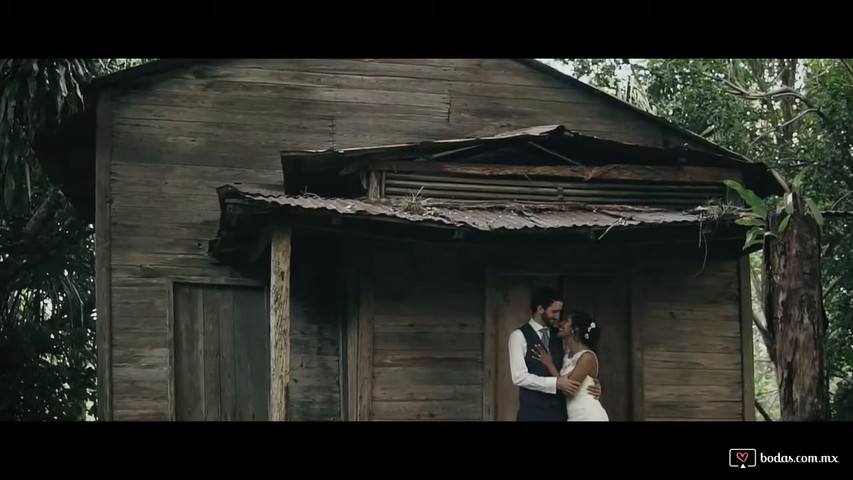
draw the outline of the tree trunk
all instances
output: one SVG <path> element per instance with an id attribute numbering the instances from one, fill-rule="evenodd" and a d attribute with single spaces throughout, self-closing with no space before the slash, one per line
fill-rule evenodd
<path id="1" fill-rule="evenodd" d="M 776 367 L 782 421 L 827 421 L 830 415 L 825 355 L 826 314 L 824 309 L 821 282 L 819 229 L 814 219 L 796 209 L 784 234 L 779 237 L 766 236 L 764 253 L 766 292 L 764 299 L 765 316 L 774 341 L 773 349 L 769 352 Z M 769 231 L 777 231 L 779 221 L 771 212 L 768 216 Z"/>

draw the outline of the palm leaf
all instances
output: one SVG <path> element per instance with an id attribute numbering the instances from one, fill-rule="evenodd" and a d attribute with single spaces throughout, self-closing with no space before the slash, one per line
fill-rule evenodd
<path id="1" fill-rule="evenodd" d="M 723 183 L 730 188 L 736 191 L 739 195 L 752 209 L 754 213 L 762 218 L 766 216 L 766 203 L 751 190 L 746 188 L 738 182 L 733 180 L 725 180 Z"/>

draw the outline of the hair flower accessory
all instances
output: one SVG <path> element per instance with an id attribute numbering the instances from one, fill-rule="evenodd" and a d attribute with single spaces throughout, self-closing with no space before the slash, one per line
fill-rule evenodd
<path id="1" fill-rule="evenodd" d="M 592 329 L 596 327 L 596 326 L 595 322 L 591 322 L 587 329 L 587 331 L 584 335 L 585 340 L 586 339 L 589 339 L 589 333 Z"/>

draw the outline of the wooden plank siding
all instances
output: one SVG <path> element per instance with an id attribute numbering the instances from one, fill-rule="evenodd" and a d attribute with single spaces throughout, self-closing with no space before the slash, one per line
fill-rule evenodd
<path id="1" fill-rule="evenodd" d="M 114 396 L 113 345 L 115 341 L 112 330 L 113 304 L 111 295 L 113 282 L 112 262 L 113 236 L 111 229 L 112 220 L 110 215 L 111 185 L 112 124 L 110 114 L 112 110 L 111 91 L 108 87 L 98 97 L 96 116 L 96 150 L 95 154 L 96 200 L 97 208 L 95 221 L 96 235 L 96 255 L 95 259 L 96 279 L 96 307 L 97 315 L 96 334 L 98 347 L 97 352 L 98 418 L 108 421 L 113 420 Z M 145 405 L 141 406 L 140 412 L 145 412 Z"/>
<path id="2" fill-rule="evenodd" d="M 744 390 L 742 356 L 739 267 L 736 259 L 710 260 L 701 271 L 676 260 L 659 259 L 654 263 L 646 261 L 636 269 L 632 279 L 632 325 L 640 331 L 637 348 L 641 349 L 641 354 L 634 357 L 643 363 L 638 366 L 642 391 L 641 420 L 744 420 Z"/>
<path id="3" fill-rule="evenodd" d="M 505 342 L 489 343 L 502 327 L 496 312 L 489 311 L 497 299 L 515 302 L 501 307 L 502 314 L 509 314 L 511 329 L 524 322 L 530 288 L 529 280 L 507 276 L 482 276 L 487 269 L 517 270 L 522 275 L 560 275 L 569 308 L 591 312 L 606 331 L 601 347 L 602 380 L 607 396 L 604 401 L 613 420 L 743 420 L 743 403 L 751 400 L 751 391 L 744 389 L 740 329 L 740 287 L 737 259 L 710 258 L 698 276 L 686 256 L 674 251 L 674 261 L 651 256 L 635 268 L 605 266 L 605 252 L 580 258 L 569 249 L 550 253 L 549 265 L 531 263 L 525 268 L 509 267 L 530 257 L 519 251 L 503 251 L 502 259 L 474 250 L 377 241 L 370 252 L 373 257 L 367 282 L 362 281 L 361 307 L 358 352 L 346 358 L 358 362 L 353 379 L 372 395 L 361 397 L 360 420 L 514 420 L 516 390 L 495 388 L 508 373 Z"/>
<path id="4" fill-rule="evenodd" d="M 630 371 L 632 359 L 630 353 L 630 308 L 628 275 L 581 275 L 567 274 L 563 287 L 566 311 L 579 310 L 590 314 L 596 322 L 601 334 L 600 343 L 597 348 L 600 368 L 599 379 L 602 390 L 608 392 L 600 399 L 611 421 L 631 421 L 631 394 L 632 386 Z"/>
<path id="5" fill-rule="evenodd" d="M 339 240 L 327 235 L 311 234 L 295 231 L 292 236 L 291 261 L 290 354 L 289 365 L 290 379 L 288 387 L 287 420 L 300 421 L 338 421 L 342 419 L 341 398 L 341 344 L 340 325 L 346 306 L 346 299 L 342 293 L 343 280 L 340 267 Z"/>
<path id="6" fill-rule="evenodd" d="M 376 245 L 372 280 L 372 359 L 370 420 L 483 420 L 483 283 L 476 271 L 463 271 L 462 251 L 452 249 L 397 247 Z"/>
<path id="7" fill-rule="evenodd" d="M 172 302 L 169 333 L 172 353 L 170 390 L 170 418 L 180 421 L 255 421 L 268 419 L 269 364 L 268 317 L 264 287 L 256 287 L 174 282 L 171 293 Z"/>
<path id="8" fill-rule="evenodd" d="M 100 110 L 98 156 L 98 260 L 98 310 L 103 313 L 99 336 L 103 365 L 98 379 L 109 384 L 100 397 L 106 417 L 118 420 L 165 419 L 169 416 L 167 341 L 167 280 L 176 277 L 241 277 L 241 273 L 210 259 L 205 252 L 208 240 L 216 236 L 220 210 L 214 188 L 232 181 L 275 188 L 282 183 L 279 150 L 359 147 L 484 134 L 540 124 L 561 124 L 584 133 L 645 145 L 661 145 L 665 136 L 660 127 L 624 109 L 511 60 L 377 60 L 233 59 L 197 64 L 115 87 Z M 331 384 L 313 385 L 309 368 L 337 375 L 338 329 L 331 316 L 316 317 L 311 303 L 307 310 L 293 305 L 292 418 L 339 418 L 331 406 L 339 392 L 321 396 Z M 380 351 L 405 351 L 411 339 L 379 317 Z M 409 415 L 395 406 L 381 404 L 377 414 L 395 417 Z M 379 386 L 393 383 L 395 370 L 387 370 L 379 376 Z M 377 362 L 402 362 L 398 357 L 379 356 Z M 468 386 L 476 376 L 458 380 Z M 479 410 L 469 410 L 467 416 L 480 415 Z M 377 398 L 392 393 L 379 389 Z M 474 363 L 474 357 L 454 360 Z"/>

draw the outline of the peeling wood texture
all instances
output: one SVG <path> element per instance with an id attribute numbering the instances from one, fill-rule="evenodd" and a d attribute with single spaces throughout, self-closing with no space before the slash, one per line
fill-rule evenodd
<path id="1" fill-rule="evenodd" d="M 287 419 L 287 405 L 290 376 L 291 348 L 291 265 L 292 249 L 291 245 L 292 233 L 289 227 L 283 226 L 276 226 L 273 232 L 271 244 L 270 319 L 270 375 L 269 412 L 271 421 L 282 421 Z"/>

